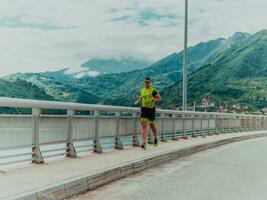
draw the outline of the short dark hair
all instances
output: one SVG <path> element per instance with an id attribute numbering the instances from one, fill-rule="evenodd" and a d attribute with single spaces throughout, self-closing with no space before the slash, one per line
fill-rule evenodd
<path id="1" fill-rule="evenodd" d="M 145 77 L 144 80 L 147 80 L 151 82 L 151 78 L 149 77 Z"/>

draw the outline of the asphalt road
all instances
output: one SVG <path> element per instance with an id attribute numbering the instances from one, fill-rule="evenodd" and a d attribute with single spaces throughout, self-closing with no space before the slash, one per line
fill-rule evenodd
<path id="1" fill-rule="evenodd" d="M 179 199 L 184 200 L 267 200 L 267 138 L 260 138 L 251 140 L 235 143 L 217 148 L 208 150 L 183 159 L 173 161 L 169 163 L 154 167 L 141 173 L 112 183 L 72 199 L 79 200 L 83 200 L 87 199 L 94 200 L 101 200 L 105 199 L 114 200 L 177 200 Z"/>

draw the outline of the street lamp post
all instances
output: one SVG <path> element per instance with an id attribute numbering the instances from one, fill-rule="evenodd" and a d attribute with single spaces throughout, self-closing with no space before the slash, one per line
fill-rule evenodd
<path id="1" fill-rule="evenodd" d="M 188 63 L 187 52 L 187 45 L 188 27 L 188 0 L 185 0 L 185 15 L 184 32 L 184 46 L 183 63 L 183 103 L 182 108 L 183 106 L 183 111 L 187 111 L 187 67 Z"/>

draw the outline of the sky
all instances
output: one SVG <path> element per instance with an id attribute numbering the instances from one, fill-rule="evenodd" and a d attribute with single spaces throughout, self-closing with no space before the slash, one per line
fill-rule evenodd
<path id="1" fill-rule="evenodd" d="M 51 71 L 69 67 L 78 67 L 90 59 L 95 58 L 113 58 L 118 59 L 129 58 L 154 62 L 174 52 L 178 52 L 183 49 L 184 19 L 184 0 L 58 0 L 0 0 L 0 76 L 21 72 L 30 72 Z M 189 46 L 205 41 L 222 37 L 226 38 L 238 31 L 253 33 L 267 28 L 266 0 L 189 0 Z"/>

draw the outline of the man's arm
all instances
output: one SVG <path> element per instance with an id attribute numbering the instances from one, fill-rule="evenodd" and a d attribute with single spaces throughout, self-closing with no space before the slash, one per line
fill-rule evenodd
<path id="1" fill-rule="evenodd" d="M 160 102 L 161 100 L 161 95 L 160 97 L 159 92 L 155 97 L 155 102 Z"/>
<path id="2" fill-rule="evenodd" d="M 140 96 L 138 99 L 134 104 L 137 105 L 141 102 L 142 98 Z"/>
<path id="3" fill-rule="evenodd" d="M 157 90 L 154 90 L 152 94 L 154 96 L 155 100 L 155 102 L 160 102 L 161 101 L 161 97 L 159 93 L 158 94 Z"/>

